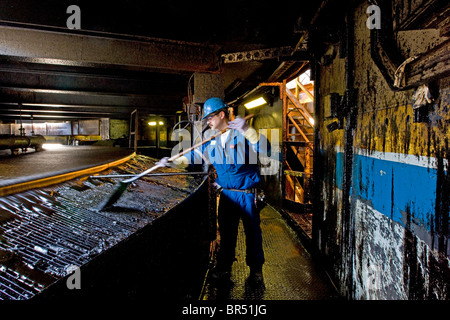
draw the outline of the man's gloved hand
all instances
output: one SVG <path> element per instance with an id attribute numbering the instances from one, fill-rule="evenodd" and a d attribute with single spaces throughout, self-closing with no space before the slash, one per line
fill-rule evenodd
<path id="1" fill-rule="evenodd" d="M 154 164 L 159 165 L 163 167 L 171 167 L 171 168 L 175 167 L 173 163 L 168 161 L 169 159 L 169 157 L 163 157 L 163 158 L 159 160 L 159 161 Z"/>
<path id="2" fill-rule="evenodd" d="M 236 116 L 235 120 L 229 122 L 228 125 L 229 128 L 238 130 L 247 139 L 253 144 L 257 143 L 259 139 L 259 135 L 254 128 L 249 125 L 246 121 L 246 120 L 240 117 L 240 116 Z"/>
<path id="3" fill-rule="evenodd" d="M 165 167 L 167 167 L 177 169 L 185 169 L 188 165 L 188 160 L 186 157 L 182 156 L 177 158 L 172 161 L 169 161 L 169 157 L 164 157 L 154 164 L 159 165 Z"/>
<path id="4" fill-rule="evenodd" d="M 231 129 L 235 129 L 239 131 L 240 133 L 245 134 L 245 133 L 249 127 L 249 126 L 245 119 L 244 119 L 239 116 L 238 116 L 234 119 L 236 120 L 231 121 L 228 123 L 228 127 Z"/>
<path id="5" fill-rule="evenodd" d="M 221 193 L 222 189 L 223 189 L 220 185 L 215 182 L 212 184 L 213 190 L 217 193 Z"/>

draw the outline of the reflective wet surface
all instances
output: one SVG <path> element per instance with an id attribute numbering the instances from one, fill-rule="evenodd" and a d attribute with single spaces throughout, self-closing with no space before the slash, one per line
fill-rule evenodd
<path id="1" fill-rule="evenodd" d="M 208 278 L 204 290 L 202 300 L 328 300 L 337 298 L 337 293 L 324 271 L 315 264 L 311 256 L 306 250 L 297 236 L 277 211 L 270 206 L 266 206 L 261 212 L 261 225 L 263 237 L 263 245 L 266 261 L 263 267 L 264 284 L 252 285 L 248 278 L 249 270 L 245 262 L 245 235 L 241 221 L 236 250 L 237 261 L 233 264 L 230 280 L 214 281 Z"/>
<path id="2" fill-rule="evenodd" d="M 16 156 L 12 156 L 9 150 L 0 150 L 0 185 L 5 183 L 5 180 L 11 180 L 21 178 L 28 176 L 39 176 L 46 173 L 54 173 L 71 171 L 96 165 L 120 159 L 131 154 L 131 150 L 112 147 L 102 146 L 74 146 L 58 145 L 40 152 L 35 152 L 31 149 Z"/>

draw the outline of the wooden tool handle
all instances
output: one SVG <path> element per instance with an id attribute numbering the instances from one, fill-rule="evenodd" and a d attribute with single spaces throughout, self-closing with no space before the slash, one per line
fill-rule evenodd
<path id="1" fill-rule="evenodd" d="M 218 133 L 212 136 L 205 140 L 202 140 L 202 141 L 187 149 L 176 155 L 175 155 L 168 159 L 169 162 L 174 160 L 195 149 L 208 142 L 229 130 L 229 128 L 225 128 L 227 129 L 224 129 Z M 246 121 L 254 117 L 254 114 L 250 114 L 243 118 Z"/>

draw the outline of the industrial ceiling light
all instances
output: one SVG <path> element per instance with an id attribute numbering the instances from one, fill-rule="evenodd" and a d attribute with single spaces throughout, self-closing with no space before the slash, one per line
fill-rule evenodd
<path id="1" fill-rule="evenodd" d="M 261 98 L 258 98 L 243 105 L 248 109 L 251 109 L 262 105 L 267 103 L 265 99 L 263 97 L 259 97 Z"/>
<path id="2" fill-rule="evenodd" d="M 152 126 L 156 126 L 157 124 L 160 125 L 164 125 L 164 122 L 162 121 L 157 121 L 159 122 L 153 121 L 151 121 L 147 123 L 149 124 L 147 125 Z"/>

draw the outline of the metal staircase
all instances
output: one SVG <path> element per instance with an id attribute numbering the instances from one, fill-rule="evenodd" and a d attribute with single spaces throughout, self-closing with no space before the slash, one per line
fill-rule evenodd
<path id="1" fill-rule="evenodd" d="M 283 127 L 282 131 L 283 151 L 283 168 L 282 183 L 283 211 L 284 211 L 307 238 L 311 239 L 312 235 L 312 216 L 313 212 L 311 190 L 312 192 L 314 133 L 314 84 L 308 80 L 303 83 L 299 81 L 302 77 L 301 75 L 287 85 L 286 80 L 282 82 L 273 82 L 261 83 L 260 86 L 278 86 L 280 90 L 280 98 L 283 104 Z"/>
<path id="2" fill-rule="evenodd" d="M 285 86 L 285 94 L 283 99 L 284 106 L 283 110 L 284 118 L 283 138 L 285 166 L 284 170 L 285 182 L 284 190 L 285 194 L 285 199 L 302 204 L 307 205 L 311 203 L 310 190 L 310 182 L 313 172 L 313 148 L 314 126 L 314 111 L 312 102 L 314 101 L 314 87 L 312 83 L 304 85 L 295 79 L 295 87 L 291 89 Z"/>

